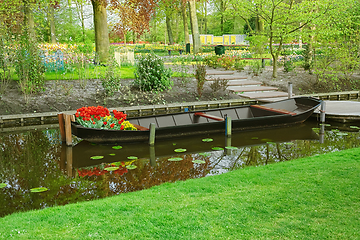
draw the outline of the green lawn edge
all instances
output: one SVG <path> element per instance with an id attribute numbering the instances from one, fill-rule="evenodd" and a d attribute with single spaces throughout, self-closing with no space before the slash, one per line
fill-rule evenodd
<path id="1" fill-rule="evenodd" d="M 219 175 L 173 183 L 168 183 L 138 192 L 122 194 L 104 199 L 50 208 L 22 213 L 16 213 L 0 219 L 0 238 L 29 239 L 190 239 L 356 239 L 360 234 L 360 148 L 347 150 L 264 166 L 246 168 Z"/>

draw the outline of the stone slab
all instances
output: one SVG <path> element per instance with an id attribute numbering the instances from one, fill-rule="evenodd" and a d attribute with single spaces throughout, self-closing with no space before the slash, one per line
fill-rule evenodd
<path id="1" fill-rule="evenodd" d="M 251 80 L 229 80 L 228 85 L 229 86 L 239 86 L 252 85 L 256 86 L 257 85 L 261 85 L 262 83 L 257 81 Z"/>
<path id="2" fill-rule="evenodd" d="M 278 89 L 279 88 L 274 87 L 262 86 L 231 86 L 227 88 L 229 89 L 228 90 L 236 92 L 255 92 L 270 91 L 274 91 Z"/>
<path id="3" fill-rule="evenodd" d="M 236 94 L 240 96 L 242 96 L 241 97 L 253 99 L 269 98 L 284 97 L 288 96 L 288 93 L 284 92 L 277 91 L 274 91 L 270 92 L 259 92 L 241 93 Z"/>

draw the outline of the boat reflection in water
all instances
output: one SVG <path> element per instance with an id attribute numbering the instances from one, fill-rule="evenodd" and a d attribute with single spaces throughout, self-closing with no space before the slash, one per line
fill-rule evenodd
<path id="1" fill-rule="evenodd" d="M 246 148 L 256 148 L 260 146 L 273 145 L 277 145 L 282 142 L 287 142 L 298 139 L 305 140 L 318 140 L 319 136 L 310 127 L 303 124 L 298 126 L 249 132 L 234 133 L 231 138 L 225 137 L 221 134 L 215 134 L 205 136 L 213 140 L 210 142 L 203 142 L 204 136 L 200 137 L 172 139 L 172 141 L 158 141 L 153 148 L 145 143 L 121 145 L 121 149 L 114 149 L 115 145 L 95 145 L 84 140 L 73 147 L 62 146 L 62 162 L 66 162 L 66 171 L 69 176 L 75 176 L 78 174 L 82 174 L 81 170 L 92 169 L 99 174 L 99 168 L 102 175 L 107 172 L 102 170 L 115 162 L 120 169 L 126 169 L 118 172 L 122 174 L 135 172 L 144 184 L 149 187 L 148 183 L 145 184 L 143 178 L 148 179 L 148 176 L 158 177 L 157 184 L 162 182 L 183 180 L 189 178 L 203 177 L 207 175 L 223 161 L 229 161 L 229 158 L 238 157 L 239 152 L 244 152 Z M 191 162 L 197 159 L 204 160 L 206 164 L 200 164 Z M 186 153 L 176 153 L 175 149 L 186 149 Z M 130 164 L 138 167 L 132 170 L 125 168 Z M 175 157 L 184 158 L 180 161 L 168 161 Z M 188 173 L 188 177 L 173 173 L 177 173 L 184 172 Z M 160 180 L 167 175 L 174 177 L 173 179 L 168 179 Z M 225 149 L 216 151 L 212 150 L 213 147 L 219 147 Z M 101 156 L 102 158 L 97 160 L 91 159 L 94 156 Z M 137 160 L 129 160 L 133 156 L 137 157 Z M 229 169 L 225 167 L 221 172 L 225 172 Z M 226 147 L 237 147 L 237 149 L 232 148 L 228 149 Z M 208 154 L 198 154 L 204 152 Z M 264 162 L 269 163 L 269 159 Z"/>

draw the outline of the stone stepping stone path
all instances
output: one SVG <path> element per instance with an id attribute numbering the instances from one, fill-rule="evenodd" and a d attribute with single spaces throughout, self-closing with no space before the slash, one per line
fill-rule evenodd
<path id="1" fill-rule="evenodd" d="M 248 80 L 248 76 L 246 73 L 226 70 L 223 71 L 219 70 L 207 70 L 207 76 L 206 78 L 208 82 L 214 81 L 218 79 L 224 79 L 229 81 L 227 89 L 235 93 L 241 97 L 246 98 L 255 99 L 264 102 L 271 102 L 285 99 L 289 96 L 287 92 L 276 91 L 279 89 L 277 87 L 263 86 L 261 82 L 252 80 Z"/>

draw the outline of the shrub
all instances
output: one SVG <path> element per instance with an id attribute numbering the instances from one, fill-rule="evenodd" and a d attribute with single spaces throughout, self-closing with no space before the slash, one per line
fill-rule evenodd
<path id="1" fill-rule="evenodd" d="M 172 71 L 169 69 L 165 69 L 164 63 L 162 59 L 156 56 L 156 55 L 152 53 L 144 56 L 140 56 L 138 62 L 136 66 L 135 78 L 134 85 L 141 90 L 150 91 L 156 90 L 154 91 L 161 91 L 165 90 L 170 89 L 173 84 L 171 80 Z"/>
<path id="2" fill-rule="evenodd" d="M 197 81 L 197 92 L 199 97 L 201 97 L 203 92 L 204 86 L 206 79 L 206 70 L 205 65 L 197 65 L 196 68 L 195 73 L 195 77 Z"/>
<path id="3" fill-rule="evenodd" d="M 25 36 L 19 46 L 16 53 L 15 67 L 16 73 L 19 78 L 19 84 L 22 92 L 27 96 L 33 93 L 36 93 L 44 90 L 44 76 L 45 68 L 41 61 L 39 50 L 35 44 L 30 41 Z"/>
<path id="4" fill-rule="evenodd" d="M 117 76 L 115 72 L 115 71 L 117 64 L 115 61 L 112 61 L 107 68 L 105 78 L 103 78 L 101 79 L 102 85 L 105 91 L 106 96 L 113 96 L 115 92 L 119 90 L 121 82 L 121 80 L 120 76 Z"/>

